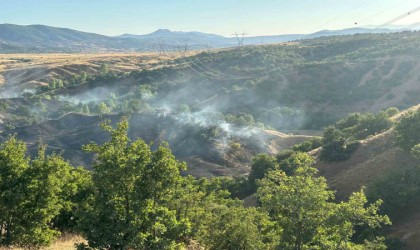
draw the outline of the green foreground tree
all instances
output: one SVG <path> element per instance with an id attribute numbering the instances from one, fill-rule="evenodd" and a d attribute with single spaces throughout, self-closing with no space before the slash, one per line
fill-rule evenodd
<path id="1" fill-rule="evenodd" d="M 37 157 L 32 160 L 26 157 L 26 144 L 12 137 L 0 145 L 0 244 L 9 246 L 14 245 L 26 247 L 37 247 L 50 244 L 60 233 L 54 228 L 53 220 L 67 204 L 64 193 L 67 193 L 66 185 L 71 177 L 72 167 L 58 155 L 54 154 L 47 156 L 45 154 L 45 147 L 41 146 Z"/>
<path id="2" fill-rule="evenodd" d="M 262 208 L 269 212 L 271 217 L 283 231 L 279 244 L 280 249 L 293 249 L 297 250 L 304 249 L 367 249 L 351 242 L 351 238 L 355 232 L 355 226 L 366 226 L 374 229 L 390 222 L 388 217 L 377 214 L 381 201 L 368 205 L 363 190 L 352 194 L 348 202 L 335 203 L 333 191 L 329 191 L 324 177 L 315 177 L 316 169 L 309 167 L 299 167 L 292 176 L 286 175 L 283 171 L 275 170 L 268 173 L 264 179 L 259 182 L 260 186 L 257 194 L 262 204 Z M 376 249 L 385 249 L 380 240 L 365 243 Z"/>
<path id="3" fill-rule="evenodd" d="M 186 167 L 184 163 L 179 162 L 175 159 L 167 145 L 160 146 L 156 151 L 151 151 L 149 146 L 142 140 L 131 141 L 127 134 L 128 122 L 126 118 L 113 129 L 108 122 L 103 123 L 102 128 L 111 134 L 111 140 L 101 145 L 93 143 L 85 146 L 84 150 L 95 153 L 96 159 L 92 176 L 93 194 L 84 206 L 81 217 L 80 229 L 88 241 L 90 247 L 99 248 L 124 249 L 170 249 L 176 247 L 184 234 L 188 233 L 189 225 L 185 221 L 177 219 L 175 210 L 171 209 L 169 205 L 181 180 L 180 171 Z"/>

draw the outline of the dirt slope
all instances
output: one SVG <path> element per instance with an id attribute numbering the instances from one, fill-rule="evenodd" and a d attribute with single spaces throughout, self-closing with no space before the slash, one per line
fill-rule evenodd
<path id="1" fill-rule="evenodd" d="M 316 164 L 320 174 L 326 177 L 331 188 L 337 190 L 337 198 L 340 200 L 347 199 L 352 192 L 360 190 L 362 186 L 366 186 L 380 177 L 396 169 L 409 169 L 419 164 L 410 154 L 399 149 L 395 144 L 395 138 L 392 129 L 390 130 L 361 141 L 359 147 L 351 156 L 348 160 L 337 162 L 323 162 L 318 160 Z M 389 229 L 388 235 L 403 240 L 407 245 L 409 249 L 417 250 L 420 245 L 420 202 L 404 209 L 399 217 L 393 220 L 393 224 Z M 406 113 L 420 108 L 420 104 L 413 107 L 393 117 L 394 120 L 398 120 Z M 319 159 L 319 149 L 310 152 L 312 155 Z"/>

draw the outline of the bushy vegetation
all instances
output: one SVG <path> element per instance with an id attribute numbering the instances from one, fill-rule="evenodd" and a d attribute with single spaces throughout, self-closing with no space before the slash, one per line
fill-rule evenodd
<path id="1" fill-rule="evenodd" d="M 414 147 L 420 143 L 420 110 L 412 112 L 402 118 L 397 124 L 395 128 L 396 139 L 399 147 L 406 151 L 411 151 Z"/>
<path id="2" fill-rule="evenodd" d="M 270 171 L 264 179 L 260 181 L 260 187 L 257 194 L 262 204 L 262 208 L 269 212 L 278 227 L 283 229 L 279 245 L 280 249 L 352 249 L 358 247 L 362 247 L 351 242 L 351 238 L 355 232 L 355 226 L 369 225 L 372 228 L 377 228 L 384 224 L 390 224 L 389 217 L 378 215 L 377 211 L 382 202 L 380 201 L 366 206 L 367 200 L 363 190 L 352 194 L 347 202 L 335 203 L 333 191 L 328 190 L 325 178 L 321 177 L 315 177 L 316 169 L 306 166 L 296 168 L 294 175 L 288 176 L 283 172 L 278 170 Z M 373 249 L 384 249 L 384 245 L 378 242 Z"/>
<path id="3" fill-rule="evenodd" d="M 90 175 L 84 170 L 72 167 L 58 155 L 54 154 L 49 156 L 45 155 L 45 147 L 40 146 L 39 155 L 34 159 L 30 159 L 26 157 L 26 145 L 12 136 L 4 143 L 0 145 L 0 245 L 14 245 L 26 247 L 36 247 L 50 244 L 59 233 L 58 228 L 61 224 L 53 225 L 53 221 L 60 217 L 68 222 L 72 219 L 63 214 L 69 214 L 75 206 L 74 199 L 82 189 L 80 182 L 82 178 L 77 178 L 81 175 Z"/>
<path id="4" fill-rule="evenodd" d="M 308 152 L 322 146 L 322 138 L 320 137 L 314 137 L 302 143 L 292 146 L 292 150 L 297 151 L 304 152 Z"/>
<path id="5" fill-rule="evenodd" d="M 135 249 L 178 249 L 196 243 L 207 249 L 292 249 L 309 247 L 328 248 L 332 246 L 350 248 L 363 247 L 351 241 L 355 226 L 365 225 L 374 228 L 390 223 L 388 217 L 376 214 L 381 201 L 368 205 L 363 192 L 354 193 L 348 202 L 334 203 L 333 191 L 329 191 L 324 178 L 315 176 L 315 170 L 310 167 L 310 157 L 298 151 L 277 163 L 274 158 L 260 156 L 254 162 L 267 162 L 266 166 L 253 169 L 258 185 L 258 195 L 262 206 L 246 208 L 240 200 L 231 198 L 227 189 L 231 182 L 219 179 L 196 179 L 190 176 L 182 176 L 180 171 L 186 168 L 185 164 L 176 160 L 166 144 L 153 151 L 143 140 L 131 141 L 127 135 L 128 123 L 125 119 L 115 128 L 106 122 L 101 125 L 112 136 L 109 141 L 101 145 L 93 143 L 86 145 L 84 149 L 97 155 L 93 172 L 73 168 L 58 155 L 46 155 L 42 146 L 38 157 L 32 160 L 25 156 L 26 145 L 13 137 L 1 145 L 0 152 L 0 205 L 1 245 L 35 247 L 47 245 L 62 231 L 71 231 L 79 233 L 87 239 L 88 245 L 80 244 L 78 248 Z M 382 248 L 382 238 L 365 243 Z M 255 171 L 267 172 L 263 176 Z"/>
<path id="6" fill-rule="evenodd" d="M 385 201 L 385 205 L 383 207 L 383 212 L 395 217 L 398 216 L 402 209 L 419 201 L 420 189 L 420 162 L 413 161 L 414 164 L 397 169 L 394 170 L 382 176 L 370 185 L 368 191 L 369 196 L 372 200 L 380 198 Z M 420 160 L 420 139 L 419 135 L 420 131 L 420 110 L 417 110 L 404 115 L 396 124 L 395 129 L 396 142 L 399 147 L 411 154 L 414 159 Z"/>
<path id="7" fill-rule="evenodd" d="M 321 160 L 328 161 L 338 161 L 348 159 L 353 151 L 357 148 L 359 141 L 373 135 L 380 133 L 389 129 L 393 124 L 389 116 L 395 113 L 391 111 L 383 111 L 375 114 L 366 113 L 368 114 L 355 113 L 349 114 L 347 117 L 324 129 L 321 154 L 320 156 Z"/>
<path id="8" fill-rule="evenodd" d="M 393 217 L 398 216 L 402 208 L 406 207 L 418 201 L 420 193 L 420 166 L 403 170 L 394 170 L 377 180 L 369 186 L 368 195 L 371 200 L 381 199 L 385 201 L 385 203 L 381 210 L 384 214 L 388 214 Z"/>

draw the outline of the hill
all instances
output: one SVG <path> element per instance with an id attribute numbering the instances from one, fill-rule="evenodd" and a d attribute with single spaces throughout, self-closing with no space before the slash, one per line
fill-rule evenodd
<path id="1" fill-rule="evenodd" d="M 141 132 L 152 135 L 145 138 L 149 141 L 169 140 L 173 148 L 184 148 L 182 143 L 201 144 L 196 141 L 201 139 L 209 148 L 196 152 L 175 151 L 177 156 L 192 162 L 197 166 L 209 162 L 210 169 L 220 166 L 234 166 L 241 162 L 236 156 L 228 156 L 218 142 L 222 142 L 230 147 L 230 143 L 238 143 L 243 146 L 239 154 L 246 166 L 239 171 L 222 170 L 217 174 L 245 174 L 253 153 L 275 151 L 270 149 L 269 143 L 257 150 L 249 146 L 249 134 L 258 131 L 257 136 L 264 136 L 266 130 L 290 131 L 287 133 L 307 134 L 307 130 L 319 130 L 352 112 L 376 112 L 392 106 L 403 109 L 419 103 L 420 87 L 417 83 L 420 69 L 419 31 L 383 34 L 362 34 L 347 36 L 325 37 L 301 41 L 295 44 L 283 45 L 248 46 L 239 49 L 226 49 L 187 54 L 184 58 L 181 54 L 144 54 L 91 56 L 74 55 L 70 56 L 62 55 L 54 59 L 40 55 L 36 57 L 9 57 L 7 67 L 1 74 L 6 83 L 0 89 L 7 107 L 2 113 L 3 129 L 10 133 L 37 134 L 40 128 L 46 137 L 51 136 L 59 138 L 62 127 L 56 128 L 51 132 L 38 126 L 48 126 L 50 120 L 60 120 L 63 115 L 70 113 L 81 113 L 98 118 L 87 124 L 80 122 L 81 126 L 93 127 L 100 121 L 99 116 L 105 113 L 135 114 L 140 117 L 148 117 L 157 124 L 163 122 L 161 127 L 147 126 L 144 130 L 156 132 Z M 215 149 L 217 153 L 208 160 L 202 158 L 207 149 Z M 79 145 L 71 150 L 79 150 L 75 161 L 85 165 Z M 192 133 L 178 134 L 171 128 L 172 122 L 180 132 L 190 129 Z M 52 65 L 42 65 L 44 61 L 53 61 Z M 66 143 L 53 146 L 61 150 Z M 39 141 L 32 135 L 31 142 Z M 25 100 L 12 98 L 25 96 Z M 24 96 L 20 94 L 23 89 L 27 92 Z"/>
<path id="2" fill-rule="evenodd" d="M 379 134 L 370 137 L 361 141 L 356 151 L 352 153 L 349 159 L 343 161 L 329 162 L 321 161 L 319 156 L 320 148 L 310 152 L 317 160 L 316 166 L 319 170 L 319 174 L 326 177 L 330 187 L 337 191 L 337 198 L 342 201 L 353 192 L 359 191 L 362 187 L 366 187 L 368 193 L 377 198 L 382 198 L 387 205 L 386 212 L 390 213 L 393 225 L 385 229 L 386 234 L 390 237 L 397 238 L 406 244 L 406 249 L 417 249 L 419 242 L 420 231 L 419 210 L 420 202 L 415 196 L 408 199 L 407 203 L 400 202 L 395 201 L 393 195 L 385 196 L 375 194 L 375 189 L 378 182 L 386 185 L 398 196 L 404 196 L 405 190 L 411 184 L 402 177 L 405 173 L 417 172 L 419 161 L 408 153 L 399 148 L 395 140 L 395 132 L 393 127 L 391 129 Z M 416 105 L 411 108 L 396 115 L 393 118 L 396 122 L 409 112 L 419 110 L 420 106 Z M 392 185 L 400 182 L 404 184 L 398 187 Z M 390 209 L 390 206 L 396 206 L 398 203 L 397 207 Z M 413 190 L 418 187 L 412 186 Z M 383 180 L 388 180 L 385 184 Z"/>
<path id="3" fill-rule="evenodd" d="M 30 25 L 0 24 L 0 53 L 34 53 L 57 52 L 65 53 L 72 52 L 129 52 L 178 51 L 180 46 L 184 46 L 187 42 L 189 50 L 202 49 L 235 47 L 238 43 L 237 38 L 204 33 L 195 31 L 191 32 L 171 31 L 167 29 L 160 29 L 152 33 L 143 35 L 125 34 L 114 37 L 79 31 L 66 28 L 60 28 L 42 25 Z M 340 30 L 324 30 L 310 34 L 291 34 L 268 36 L 250 36 L 244 38 L 244 45 L 255 45 L 275 43 L 281 43 L 310 38 L 314 38 L 326 36 L 349 35 L 367 33 L 385 33 L 402 31 L 405 28 L 393 29 L 361 28 L 351 28 Z"/>
<path id="4" fill-rule="evenodd" d="M 220 137 L 210 135 L 208 129 L 204 126 L 192 126 L 192 124 L 181 122 L 176 115 L 170 115 L 163 117 L 153 113 L 145 114 L 134 114 L 129 119 L 131 125 L 129 134 L 132 139 L 141 138 L 157 146 L 166 140 L 171 145 L 171 149 L 178 158 L 187 162 L 189 167 L 188 171 L 195 176 L 240 176 L 248 173 L 252 156 L 261 153 L 275 154 L 280 151 L 311 138 L 311 136 L 299 135 L 289 135 L 268 130 L 258 129 L 251 131 L 245 131 L 241 134 L 226 134 Z M 98 125 L 106 119 L 116 123 L 121 119 L 122 115 L 108 115 L 104 116 L 69 113 L 58 119 L 46 121 L 35 125 L 20 127 L 1 134 L 3 141 L 10 135 L 15 134 L 27 143 L 30 155 L 36 155 L 40 141 L 46 144 L 48 152 L 62 152 L 64 157 L 70 160 L 73 165 L 92 166 L 92 156 L 81 151 L 82 146 L 92 141 L 100 143 L 105 142 L 108 138 Z M 233 143 L 240 146 L 232 147 Z"/>
<path id="5" fill-rule="evenodd" d="M 82 32 L 65 28 L 59 28 L 42 25 L 30 25 L 26 26 L 10 24 L 0 24 L 0 50 L 3 53 L 24 53 L 29 52 L 33 53 L 40 52 L 72 52 L 77 51 L 81 52 L 102 51 L 124 51 L 141 50 L 143 46 L 136 41 L 137 40 L 116 38 L 90 33 Z"/>
<path id="6" fill-rule="evenodd" d="M 115 53 L 107 53 L 65 54 L 58 54 L 54 53 L 44 54 L 6 54 L 0 55 L 0 84 L 1 92 L 0 96 L 5 97 L 18 97 L 27 92 L 34 92 L 38 87 L 47 86 L 54 79 L 68 79 L 83 72 L 87 74 L 95 74 L 100 71 L 102 65 L 107 65 L 108 71 L 116 73 L 127 73 L 135 70 L 150 69 L 167 65 L 174 58 L 179 57 L 179 54 L 161 55 L 153 53 Z"/>

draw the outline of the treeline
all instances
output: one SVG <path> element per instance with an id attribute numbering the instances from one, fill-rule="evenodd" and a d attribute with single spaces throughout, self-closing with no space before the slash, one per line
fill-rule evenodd
<path id="1" fill-rule="evenodd" d="M 85 72 L 81 72 L 80 74 L 74 74 L 70 76 L 65 79 L 53 79 L 45 86 L 41 86 L 36 89 L 36 94 L 39 95 L 48 93 L 57 90 L 65 88 L 70 88 L 78 86 L 78 85 L 87 84 L 94 86 L 98 84 L 106 84 L 110 82 L 121 78 L 125 76 L 125 73 L 117 72 L 110 72 L 107 64 L 101 64 L 98 70 L 95 74 L 89 74 Z M 27 96 L 30 97 L 31 95 Z"/>
<path id="2" fill-rule="evenodd" d="M 357 149 L 360 140 L 365 139 L 376 134 L 383 132 L 391 128 L 394 124 L 391 117 L 399 112 L 397 108 L 390 108 L 385 111 L 374 114 L 368 113 L 364 114 L 360 113 L 352 113 L 343 119 L 330 126 L 326 127 L 324 130 L 322 144 L 322 149 L 320 155 L 320 159 L 326 161 L 338 161 L 348 159 L 353 152 Z"/>
<path id="3" fill-rule="evenodd" d="M 38 158 L 28 159 L 25 144 L 12 137 L 0 145 L 0 244 L 6 246 L 38 247 L 50 244 L 61 232 L 72 232 L 82 235 L 89 243 L 78 245 L 78 249 L 180 249 L 193 246 L 209 249 L 364 249 L 384 249 L 383 237 L 372 236 L 354 239 L 358 227 L 377 228 L 390 223 L 387 216 L 378 214 L 380 200 L 369 205 L 363 190 L 353 193 L 347 202 L 334 202 L 334 192 L 328 188 L 325 178 L 317 176 L 316 169 L 312 168 L 312 158 L 302 152 L 278 157 L 279 165 L 275 164 L 270 167 L 260 167 L 266 169 L 262 175 L 254 166 L 248 181 L 255 183 L 257 201 L 254 207 L 245 206 L 243 202 L 229 194 L 224 178 L 198 179 L 180 174 L 187 168 L 185 164 L 175 159 L 167 145 L 162 145 L 154 151 L 142 140 L 131 141 L 127 136 L 128 122 L 124 120 L 114 128 L 108 121 L 101 125 L 110 135 L 110 140 L 100 146 L 94 143 L 84 146 L 84 150 L 96 154 L 92 172 L 70 166 L 59 154 L 45 155 L 45 146 L 40 146 Z M 271 159 L 267 159 L 267 165 L 271 166 Z"/>

